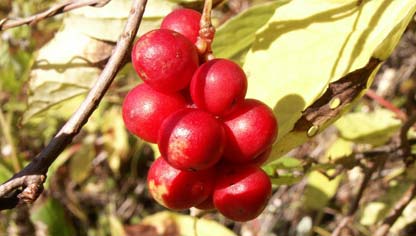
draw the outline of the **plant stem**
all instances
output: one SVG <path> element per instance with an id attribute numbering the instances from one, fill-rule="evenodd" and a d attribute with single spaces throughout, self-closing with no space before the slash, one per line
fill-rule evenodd
<path id="1" fill-rule="evenodd" d="M 18 157 L 16 150 L 16 145 L 15 147 L 14 141 L 11 134 L 10 126 L 7 123 L 3 112 L 0 108 L 0 126 L 7 143 L 9 146 L 11 150 L 11 155 L 12 165 L 15 172 L 17 172 L 21 170 L 22 166 L 22 164 L 19 158 Z"/>

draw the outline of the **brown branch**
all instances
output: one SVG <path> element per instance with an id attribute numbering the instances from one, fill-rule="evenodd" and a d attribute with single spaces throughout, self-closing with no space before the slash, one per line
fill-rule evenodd
<path id="1" fill-rule="evenodd" d="M 347 214 L 341 221 L 335 229 L 331 235 L 332 236 L 337 236 L 341 235 L 343 229 L 351 223 L 359 207 L 359 203 L 362 198 L 363 194 L 365 190 L 369 185 L 369 183 L 373 174 L 378 168 L 379 166 L 377 162 L 371 162 L 369 163 L 370 167 L 369 168 L 363 169 L 364 173 L 364 177 L 361 183 L 358 191 L 352 203 L 351 204 Z"/>
<path id="2" fill-rule="evenodd" d="M 404 210 L 406 207 L 416 195 L 416 183 L 413 183 L 407 190 L 399 201 L 398 201 L 390 212 L 388 216 L 384 219 L 380 227 L 378 227 L 374 235 L 375 236 L 386 236 L 388 233 L 391 227 L 402 214 Z"/>
<path id="3" fill-rule="evenodd" d="M 23 25 L 33 25 L 40 21 L 53 16 L 66 12 L 79 8 L 87 6 L 98 7 L 103 7 L 112 0 L 89 0 L 79 1 L 73 0 L 75 1 L 69 1 L 55 5 L 44 11 L 40 13 L 25 18 L 13 19 L 7 17 L 1 20 L 0 21 L 0 32 L 5 30 Z"/>
<path id="4" fill-rule="evenodd" d="M 402 155 L 406 164 L 406 165 L 410 165 L 415 161 L 415 157 L 411 152 L 411 147 L 410 143 L 408 139 L 408 132 L 413 126 L 416 122 L 416 113 L 411 114 L 401 128 L 399 138 L 400 136 L 400 147 L 402 151 Z"/>
<path id="5" fill-rule="evenodd" d="M 120 69 L 136 34 L 141 21 L 147 0 L 133 0 L 132 7 L 124 29 L 110 58 L 107 64 L 101 73 L 96 82 L 89 92 L 85 99 L 78 109 L 64 125 L 46 147 L 20 172 L 16 174 L 4 184 L 0 185 L 0 209 L 12 208 L 24 200 L 28 202 L 32 202 L 38 197 L 35 195 L 30 196 L 28 187 L 36 185 L 41 186 L 44 180 L 48 169 L 57 157 L 80 131 L 98 105 Z M 11 192 L 19 188 L 23 188 L 22 193 L 27 193 L 24 195 L 17 195 Z M 35 182 L 30 182 L 30 185 L 24 184 L 29 182 L 33 175 L 39 176 Z M 5 202 L 9 203 L 10 205 L 1 204 Z"/>

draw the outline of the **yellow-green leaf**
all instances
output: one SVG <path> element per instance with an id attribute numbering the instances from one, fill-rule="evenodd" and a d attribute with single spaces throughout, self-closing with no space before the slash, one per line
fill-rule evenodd
<path id="1" fill-rule="evenodd" d="M 345 0 L 341 1 L 327 0 L 294 0 L 277 8 L 270 20 L 256 34 L 256 38 L 246 57 L 244 67 L 249 79 L 249 86 L 247 97 L 253 97 L 261 100 L 268 104 L 274 111 L 279 121 L 279 134 L 272 153 L 274 159 L 309 139 L 339 117 L 339 113 L 349 107 L 341 101 L 335 101 L 331 104 L 319 104 L 335 109 L 341 104 L 342 109 L 337 115 L 325 117 L 321 113 L 322 123 L 314 127 L 314 123 L 294 131 L 295 124 L 305 115 L 303 111 L 313 104 L 324 94 L 331 82 L 335 82 L 348 75 L 354 73 L 355 77 L 362 75 L 362 80 L 370 83 L 378 67 L 378 60 L 384 60 L 391 53 L 416 10 L 416 1 L 412 0 L 393 1 L 389 0 L 365 0 L 359 5 L 357 0 Z M 363 88 L 357 88 L 359 93 L 355 98 L 361 97 Z"/>
<path id="2" fill-rule="evenodd" d="M 372 112 L 360 112 L 348 113 L 338 120 L 335 124 L 339 131 L 341 136 L 345 139 L 360 143 L 366 143 L 375 145 L 379 145 L 383 144 L 389 140 L 391 136 L 399 129 L 401 123 L 400 120 L 395 118 L 395 114 L 388 110 L 382 109 L 378 109 Z"/>
<path id="3" fill-rule="evenodd" d="M 268 21 L 273 14 L 276 8 L 288 2 L 290 0 L 279 0 L 269 3 L 261 4 L 250 8 L 229 20 L 217 30 L 213 44 L 213 50 L 216 57 L 232 59 L 239 62 L 243 61 L 245 55 L 255 39 L 255 32 Z"/>
<path id="4" fill-rule="evenodd" d="M 334 196 L 337 191 L 339 185 L 342 178 L 342 176 L 338 176 L 331 180 L 330 180 L 325 176 L 317 171 L 312 171 L 308 177 L 308 181 L 304 196 L 304 206 L 308 209 L 320 210 L 327 205 L 330 199 Z"/>

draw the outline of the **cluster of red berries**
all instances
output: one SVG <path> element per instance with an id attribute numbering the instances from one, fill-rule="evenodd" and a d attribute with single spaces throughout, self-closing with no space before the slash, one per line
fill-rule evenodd
<path id="1" fill-rule="evenodd" d="M 183 210 L 192 207 L 203 209 L 216 209 L 225 216 L 235 221 L 247 221 L 259 215 L 266 205 L 271 193 L 271 183 L 268 177 L 260 167 L 268 157 L 272 145 L 277 135 L 277 122 L 271 109 L 263 103 L 254 99 L 245 99 L 247 87 L 247 78 L 240 66 L 228 59 L 215 59 L 200 63 L 201 58 L 195 45 L 199 34 L 201 13 L 188 9 L 177 9 L 165 17 L 160 28 L 149 32 L 139 38 L 132 49 L 132 58 L 133 66 L 144 83 L 138 85 L 126 95 L 123 105 L 123 118 L 128 131 L 149 142 L 157 143 L 162 157 L 157 158 L 150 168 L 148 175 L 148 185 L 150 193 L 159 203 L 168 208 L 176 210 Z"/>

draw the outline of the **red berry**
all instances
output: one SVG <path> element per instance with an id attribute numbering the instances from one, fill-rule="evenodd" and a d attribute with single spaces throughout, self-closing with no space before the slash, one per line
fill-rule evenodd
<path id="1" fill-rule="evenodd" d="M 185 107 L 186 107 L 186 100 L 178 93 L 162 93 L 155 90 L 143 83 L 134 88 L 126 95 L 122 107 L 122 115 L 126 127 L 130 132 L 147 141 L 155 143 L 157 141 L 159 129 L 163 121 L 167 116 L 176 111 Z"/>
<path id="2" fill-rule="evenodd" d="M 197 208 L 201 210 L 211 210 L 215 209 L 215 207 L 213 201 L 212 195 L 211 194 L 208 198 L 201 203 L 195 206 Z"/>
<path id="3" fill-rule="evenodd" d="M 201 14 L 195 10 L 182 8 L 184 9 L 178 9 L 173 11 L 166 16 L 163 20 L 161 24 L 161 29 L 169 29 L 177 32 L 183 35 L 189 39 L 193 43 L 195 43 L 199 34 Z"/>
<path id="4" fill-rule="evenodd" d="M 198 54 L 194 45 L 184 36 L 174 31 L 163 29 L 157 29 L 149 32 L 142 36 L 135 44 L 132 51 L 132 61 L 135 69 L 142 80 L 154 88 L 163 92 L 168 92 L 177 91 L 186 87 L 189 83 L 195 71 L 198 67 Z"/>
<path id="5" fill-rule="evenodd" d="M 269 148 L 268 148 L 252 160 L 251 164 L 257 165 L 258 166 L 262 166 L 268 159 L 271 153 L 272 149 L 271 145 Z"/>
<path id="6" fill-rule="evenodd" d="M 186 108 L 172 114 L 163 122 L 159 133 L 158 143 L 159 149 L 162 155 L 170 164 L 176 168 L 184 170 L 199 170 L 208 168 L 214 165 L 218 162 L 222 155 L 225 143 L 225 133 L 223 124 L 210 114 L 199 109 Z"/>
<path id="7" fill-rule="evenodd" d="M 246 221 L 251 220 L 258 216 L 264 209 L 271 195 L 271 183 L 269 178 L 262 169 L 254 165 L 235 166 L 231 165 L 224 165 L 220 169 L 214 189 L 213 198 L 214 204 L 218 211 L 226 217 L 236 221 Z"/>
<path id="8" fill-rule="evenodd" d="M 253 159 L 264 151 L 273 144 L 277 136 L 278 126 L 272 110 L 265 104 L 255 99 L 246 99 L 244 102 L 237 106 L 224 118 L 224 122 L 227 136 L 227 145 L 224 151 L 224 159 L 229 162 L 234 163 L 250 163 Z"/>
<path id="9" fill-rule="evenodd" d="M 195 73 L 191 81 L 190 88 L 191 96 L 194 102 L 198 107 L 216 115 L 222 115 L 234 105 L 243 102 L 247 89 L 247 79 L 245 73 L 240 67 L 240 66 L 230 60 L 224 59 L 215 59 L 202 64 Z"/>
<path id="10" fill-rule="evenodd" d="M 189 172 L 176 169 L 171 166 L 162 158 L 158 158 L 152 164 L 148 172 L 147 183 L 149 191 L 155 200 L 165 207 L 175 210 L 184 210 L 199 204 L 206 200 L 212 193 L 214 182 L 213 173 L 210 169 L 197 172 Z"/>

